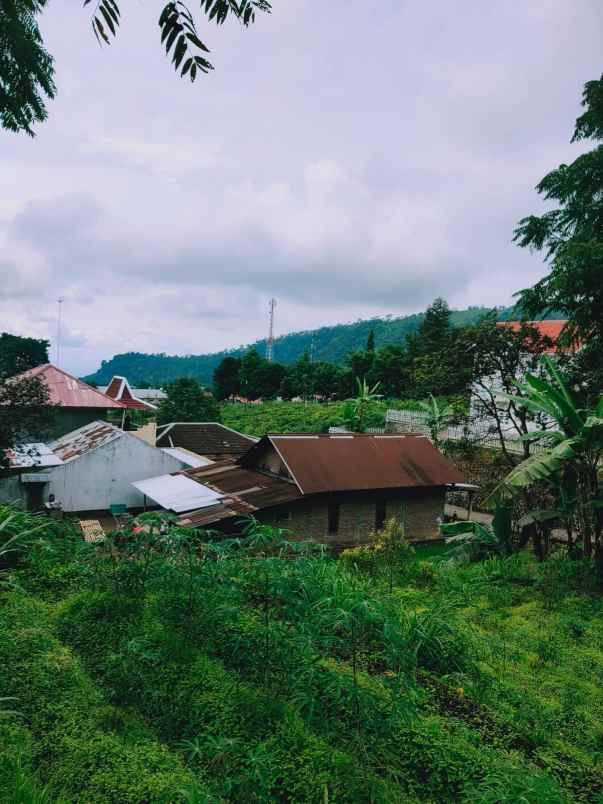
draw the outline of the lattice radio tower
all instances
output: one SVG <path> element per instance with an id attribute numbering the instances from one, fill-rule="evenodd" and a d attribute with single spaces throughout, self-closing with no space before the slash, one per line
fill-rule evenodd
<path id="1" fill-rule="evenodd" d="M 276 304 L 276 299 L 271 298 L 269 302 L 269 332 L 266 349 L 266 359 L 271 362 L 273 361 L 274 357 L 274 315 Z"/>

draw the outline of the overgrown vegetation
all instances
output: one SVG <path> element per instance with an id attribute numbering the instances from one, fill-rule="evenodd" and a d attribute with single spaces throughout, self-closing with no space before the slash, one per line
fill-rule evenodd
<path id="1" fill-rule="evenodd" d="M 287 542 L 287 533 L 250 521 L 244 540 L 202 543 L 200 534 L 176 529 L 153 513 L 140 519 L 145 529 L 133 540 L 124 534 L 100 548 L 84 544 L 64 523 L 31 533 L 49 520 L 21 515 L 21 527 L 30 531 L 29 548 L 23 553 L 0 600 L 1 698 L 9 699 L 0 718 L 0 781 L 9 801 L 356 802 L 598 802 L 603 792 L 603 611 L 590 562 L 565 560 L 559 553 L 538 564 L 525 554 L 459 566 L 412 551 L 390 522 L 376 549 L 341 561 L 327 557 L 315 545 Z"/>

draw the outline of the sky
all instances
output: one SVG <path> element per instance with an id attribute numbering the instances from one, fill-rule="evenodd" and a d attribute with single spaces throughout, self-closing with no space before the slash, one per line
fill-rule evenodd
<path id="1" fill-rule="evenodd" d="M 99 48 L 90 27 L 90 10 L 70 0 L 50 0 L 40 22 L 45 42 L 55 59 L 58 94 L 35 138 L 0 131 L 0 330 L 52 340 L 51 359 L 56 360 L 57 298 L 63 297 L 60 366 L 82 376 L 116 353 L 130 351 L 200 354 L 251 342 L 267 335 L 269 298 L 276 298 L 276 334 L 369 317 L 420 312 L 438 295 L 455 307 L 504 305 L 547 272 L 540 255 L 521 250 L 511 240 L 519 218 L 546 209 L 534 186 L 551 168 L 575 158 L 585 146 L 569 144 L 585 81 L 600 77 L 603 5 L 599 0 L 447 1 L 437 0 L 273 0 L 273 11 L 245 30 L 232 20 L 220 29 L 207 23 L 193 0 L 200 35 L 210 48 L 215 71 L 192 84 L 176 75 L 161 47 L 157 22 L 162 3 L 121 0 L 123 24 L 112 46 Z"/>

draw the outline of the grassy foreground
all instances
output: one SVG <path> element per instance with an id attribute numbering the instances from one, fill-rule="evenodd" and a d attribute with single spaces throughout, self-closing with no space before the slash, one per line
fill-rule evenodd
<path id="1" fill-rule="evenodd" d="M 587 564 L 554 557 L 539 566 L 527 555 L 460 567 L 404 551 L 395 562 L 395 573 L 355 569 L 352 560 L 333 561 L 301 546 L 294 553 L 277 531 L 257 527 L 243 544 L 199 550 L 182 531 L 147 538 L 153 545 L 130 545 L 105 554 L 57 532 L 41 538 L 12 577 L 20 586 L 0 593 L 0 693 L 6 713 L 0 717 L 0 788 L 10 802 L 448 802 L 603 802 L 603 605 Z"/>

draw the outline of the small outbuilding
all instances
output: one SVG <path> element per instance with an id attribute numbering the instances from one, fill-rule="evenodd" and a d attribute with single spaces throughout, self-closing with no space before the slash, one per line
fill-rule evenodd
<path id="1" fill-rule="evenodd" d="M 221 460 L 207 466 L 184 471 L 178 475 L 187 479 L 186 492 L 175 507 L 169 504 L 171 497 L 162 493 L 162 483 L 155 484 L 155 492 L 145 483 L 149 495 L 164 507 L 179 513 L 179 525 L 186 527 L 219 529 L 230 533 L 238 531 L 240 517 L 251 514 L 262 521 L 279 525 L 301 539 L 313 539 L 339 549 L 367 542 L 370 535 L 392 517 L 404 523 L 408 539 L 415 542 L 437 539 L 444 511 L 446 489 L 465 481 L 460 471 L 422 435 L 374 434 L 268 434 L 237 459 Z M 196 498 L 191 480 L 203 487 L 204 500 L 188 510 L 183 507 Z"/>

